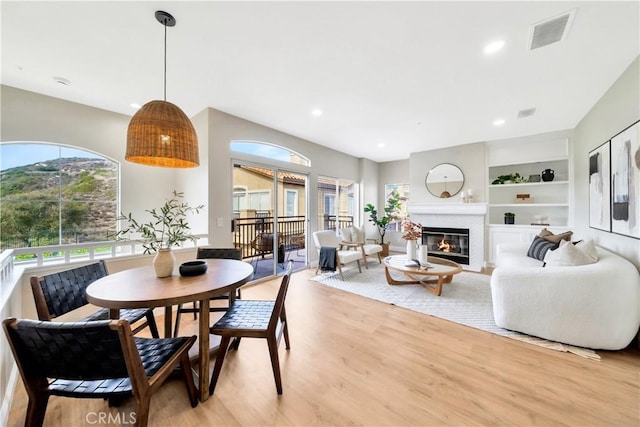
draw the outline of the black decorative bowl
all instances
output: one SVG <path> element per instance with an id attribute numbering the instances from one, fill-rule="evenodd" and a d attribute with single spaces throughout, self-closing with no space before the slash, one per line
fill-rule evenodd
<path id="1" fill-rule="evenodd" d="M 195 276 L 200 275 L 205 273 L 208 267 L 206 261 L 200 260 L 191 261 L 181 264 L 179 268 L 179 272 L 181 276 Z"/>

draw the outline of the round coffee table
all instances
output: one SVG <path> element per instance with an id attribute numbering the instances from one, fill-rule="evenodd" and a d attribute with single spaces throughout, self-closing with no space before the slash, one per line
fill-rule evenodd
<path id="1" fill-rule="evenodd" d="M 383 262 L 387 282 L 391 285 L 419 284 L 437 296 L 441 296 L 443 284 L 451 282 L 454 275 L 462 271 L 462 267 L 453 261 L 442 258 L 428 256 L 428 266 L 405 266 L 407 260 L 406 255 L 396 255 L 383 258 Z M 412 280 L 396 280 L 390 276 L 389 269 L 399 271 Z"/>

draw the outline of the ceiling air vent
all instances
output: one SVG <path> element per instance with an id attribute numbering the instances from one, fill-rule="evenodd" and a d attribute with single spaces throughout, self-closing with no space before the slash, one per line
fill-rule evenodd
<path id="1" fill-rule="evenodd" d="M 518 113 L 517 118 L 519 119 L 529 117 L 534 115 L 536 111 L 536 108 L 530 108 L 528 109 L 520 110 Z"/>
<path id="2" fill-rule="evenodd" d="M 574 10 L 544 21 L 538 23 L 533 25 L 530 38 L 529 49 L 532 50 L 552 44 L 561 41 L 565 39 L 575 15 L 576 10 Z"/>

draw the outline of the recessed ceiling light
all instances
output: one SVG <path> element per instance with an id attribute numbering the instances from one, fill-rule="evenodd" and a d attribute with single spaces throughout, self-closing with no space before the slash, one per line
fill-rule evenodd
<path id="1" fill-rule="evenodd" d="M 130 106 L 135 109 L 140 109 L 141 107 L 141 105 L 136 103 L 131 103 Z"/>
<path id="2" fill-rule="evenodd" d="M 500 50 L 504 47 L 506 41 L 502 40 L 497 40 L 492 42 L 485 46 L 484 51 L 485 54 L 492 54 Z"/>
<path id="3" fill-rule="evenodd" d="M 324 112 L 320 109 L 313 109 L 311 113 L 312 115 L 318 117 L 322 115 L 323 113 Z"/>
<path id="4" fill-rule="evenodd" d="M 379 143 L 378 142 L 377 147 L 382 148 L 386 145 L 383 143 Z"/>
<path id="5" fill-rule="evenodd" d="M 503 119 L 496 119 L 495 121 L 494 119 L 493 125 L 497 127 L 502 126 L 507 122 Z"/>

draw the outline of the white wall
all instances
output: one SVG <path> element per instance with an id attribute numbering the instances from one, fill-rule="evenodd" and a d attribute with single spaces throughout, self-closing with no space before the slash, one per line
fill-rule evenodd
<path id="1" fill-rule="evenodd" d="M 573 202 L 575 215 L 574 222 L 577 235 L 592 238 L 601 245 L 623 256 L 640 268 L 640 240 L 589 228 L 588 207 L 589 200 L 588 187 L 588 153 L 627 127 L 640 119 L 640 55 L 632 63 L 578 124 L 574 131 L 572 164 L 574 174 L 572 178 L 574 182 L 574 197 Z"/>
<path id="2" fill-rule="evenodd" d="M 205 205 L 205 210 L 198 214 L 192 214 L 187 217 L 190 225 L 192 234 L 204 234 L 208 233 L 208 218 L 207 214 L 209 187 L 208 175 L 209 149 L 207 142 L 209 137 L 207 122 L 207 112 L 203 111 L 192 118 L 191 119 L 197 134 L 199 145 L 199 154 L 200 166 L 193 168 L 181 169 L 176 175 L 176 190 L 184 193 L 184 201 L 189 203 L 193 207 L 201 205 Z"/>
<path id="3" fill-rule="evenodd" d="M 410 169 L 411 203 L 460 203 L 459 194 L 449 199 L 442 199 L 432 195 L 426 188 L 425 180 L 429 170 L 441 163 L 450 163 L 459 167 L 464 175 L 464 184 L 461 191 L 472 191 L 474 203 L 486 202 L 485 192 L 486 188 L 485 144 L 481 142 L 416 153 L 412 153 L 410 157 Z"/>

